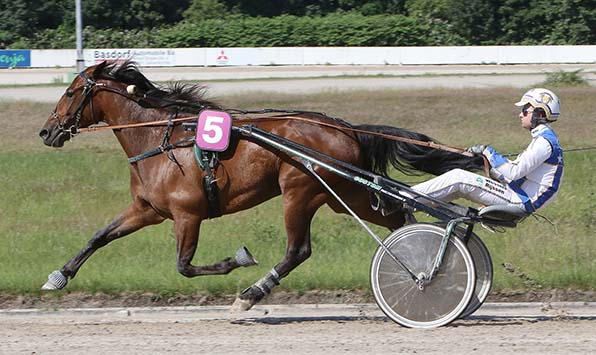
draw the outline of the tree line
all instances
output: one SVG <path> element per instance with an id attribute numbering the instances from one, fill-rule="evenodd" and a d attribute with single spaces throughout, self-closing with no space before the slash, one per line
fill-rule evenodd
<path id="1" fill-rule="evenodd" d="M 449 45 L 565 45 L 596 44 L 596 0 L 336 0 L 83 0 L 84 47 L 158 47 L 171 48 L 175 47 L 274 46 L 426 46 Z M 22 49 L 75 48 L 75 0 L 1 0 L 0 9 L 0 49 Z"/>

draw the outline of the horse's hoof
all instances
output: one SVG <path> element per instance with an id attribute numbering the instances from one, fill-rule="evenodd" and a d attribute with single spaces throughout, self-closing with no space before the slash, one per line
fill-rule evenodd
<path id="1" fill-rule="evenodd" d="M 67 278 L 59 271 L 57 270 L 53 272 L 48 276 L 48 281 L 43 285 L 41 289 L 44 290 L 59 290 L 64 288 L 67 284 Z"/>
<path id="2" fill-rule="evenodd" d="M 254 305 L 250 300 L 244 300 L 238 297 L 237 297 L 230 309 L 230 312 L 233 313 L 242 312 L 250 310 Z"/>
<path id="3" fill-rule="evenodd" d="M 246 247 L 241 247 L 236 253 L 235 259 L 238 264 L 245 267 L 256 265 L 258 264 L 257 260 L 256 260 Z"/>

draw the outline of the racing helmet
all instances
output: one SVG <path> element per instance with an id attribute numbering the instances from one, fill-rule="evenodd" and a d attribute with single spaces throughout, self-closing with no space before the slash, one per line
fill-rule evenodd
<path id="1" fill-rule="evenodd" d="M 541 108 L 545 111 L 547 121 L 556 121 L 560 114 L 560 101 L 558 97 L 551 91 L 547 89 L 541 88 L 534 88 L 524 93 L 520 101 L 515 103 L 516 106 L 523 106 L 529 103 L 536 108 Z"/>

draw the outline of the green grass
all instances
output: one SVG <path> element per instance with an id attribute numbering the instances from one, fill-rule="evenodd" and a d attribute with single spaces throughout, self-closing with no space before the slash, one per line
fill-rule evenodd
<path id="1" fill-rule="evenodd" d="M 2 210 L 0 259 L 3 267 L 2 290 L 17 293 L 35 292 L 48 272 L 59 267 L 79 250 L 94 232 L 106 224 L 128 204 L 128 177 L 126 161 L 117 153 L 90 153 L 76 150 L 56 152 L 49 151 L 45 153 L 0 155 L 0 169 L 4 171 L 2 183 L 3 199 Z M 236 292 L 260 277 L 283 257 L 285 243 L 279 198 L 252 210 L 204 223 L 196 263 L 210 263 L 233 254 L 238 247 L 245 245 L 255 252 L 262 266 L 234 272 L 233 277 L 207 277 L 190 280 L 178 275 L 175 269 L 175 243 L 170 222 L 147 228 L 98 251 L 69 285 L 69 290 L 116 292 L 128 290 L 146 290 L 156 292 L 191 292 L 199 290 L 220 293 Z M 339 283 L 346 287 L 363 287 L 366 283 L 366 267 L 369 257 L 355 264 L 351 261 L 360 259 L 363 248 L 372 253 L 374 246 L 366 237 L 356 235 L 354 222 L 344 216 L 335 216 L 329 211 L 322 210 L 313 228 L 314 257 L 307 263 L 308 267 L 292 276 L 284 285 L 292 289 L 303 290 L 320 287 L 335 288 L 334 284 Z M 334 272 L 339 276 L 327 281 L 327 272 Z M 328 269 L 329 260 L 337 260 L 338 264 Z M 327 228 L 326 220 L 334 220 L 331 228 Z"/>
<path id="2" fill-rule="evenodd" d="M 589 85 L 586 79 L 583 78 L 581 74 L 582 70 L 581 69 L 577 70 L 568 72 L 560 70 L 547 74 L 547 78 L 541 85 L 549 87 L 574 86 L 587 86 Z"/>
<path id="3" fill-rule="evenodd" d="M 4 172 L 1 187 L 3 191 L 2 218 L 0 225 L 1 244 L 0 257 L 3 266 L 1 290 L 16 293 L 36 292 L 47 273 L 61 266 L 77 252 L 95 232 L 108 223 L 129 202 L 127 163 L 118 153 L 90 153 L 77 150 L 54 152 L 49 149 L 46 153 L 28 154 L 0 154 L 0 170 Z M 200 247 L 194 262 L 208 264 L 232 255 L 240 246 L 247 245 L 261 263 L 258 267 L 236 271 L 229 277 L 206 277 L 189 280 L 179 275 L 175 268 L 175 242 L 170 222 L 147 228 L 98 251 L 82 269 L 68 287 L 69 291 L 106 292 L 110 293 L 128 290 L 144 290 L 161 293 L 207 291 L 215 293 L 232 293 L 242 289 L 265 273 L 283 257 L 285 246 L 284 230 L 279 197 L 254 209 L 203 223 L 201 231 Z M 323 208 L 313 226 L 314 257 L 283 283 L 285 287 L 298 290 L 317 288 L 337 288 L 336 284 L 350 288 L 366 287 L 367 281 L 366 271 L 371 255 L 362 258 L 362 250 L 374 251 L 374 243 L 361 233 L 350 218 L 336 215 Z M 329 273 L 336 274 L 333 278 L 328 278 Z M 328 265 L 335 260 L 337 265 Z"/>
<path id="4" fill-rule="evenodd" d="M 5 128 L 0 135 L 0 292 L 36 294 L 50 272 L 59 268 L 80 250 L 95 232 L 106 225 L 127 206 L 130 200 L 128 164 L 118 144 L 110 134 L 82 135 L 61 149 L 43 147 L 37 133 L 53 105 L 0 101 L 0 121 Z M 203 223 L 195 264 L 209 264 L 234 254 L 237 248 L 246 244 L 260 262 L 258 267 L 239 269 L 226 276 L 216 276 L 188 279 L 178 274 L 175 265 L 176 249 L 171 222 L 149 227 L 113 243 L 94 254 L 70 283 L 66 292 L 78 291 L 116 293 L 124 291 L 153 292 L 163 294 L 205 292 L 217 294 L 238 292 L 260 278 L 284 257 L 285 239 L 280 199 L 276 198 L 253 209 Z M 329 93 L 296 97 L 285 95 L 225 97 L 220 100 L 227 106 L 250 109 L 269 107 L 296 108 L 326 112 L 356 123 L 365 122 L 400 126 L 423 132 L 451 145 L 467 146 L 478 143 L 490 143 L 502 152 L 518 152 L 525 147 L 530 136 L 520 128 L 512 104 L 523 91 L 504 88 L 497 90 L 450 90 Z M 571 288 L 594 289 L 596 285 L 596 208 L 596 178 L 593 173 L 596 162 L 596 150 L 567 154 L 564 182 L 558 200 L 541 212 L 555 223 L 555 227 L 542 220 L 528 219 L 516 229 L 508 229 L 505 234 L 492 234 L 480 228 L 475 229 L 488 246 L 495 264 L 495 290 L 524 287 L 522 280 L 504 270 L 500 265 L 505 262 L 512 264 L 545 288 Z M 314 289 L 368 289 L 368 276 L 370 261 L 376 247 L 374 241 L 349 217 L 332 213 L 327 207 L 317 213 L 312 228 L 313 256 L 283 280 L 281 287 L 299 292 Z M 563 88 L 556 90 L 563 100 L 564 110 L 561 120 L 554 125 L 565 148 L 596 146 L 595 88 Z M 412 184 L 424 178 L 396 177 Z"/>

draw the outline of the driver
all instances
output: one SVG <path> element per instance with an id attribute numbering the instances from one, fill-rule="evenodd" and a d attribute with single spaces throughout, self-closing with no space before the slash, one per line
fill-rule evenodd
<path id="1" fill-rule="evenodd" d="M 549 123 L 556 121 L 560 114 L 560 101 L 552 91 L 541 88 L 535 88 L 526 92 L 515 105 L 522 108 L 519 116 L 522 128 L 530 130 L 532 138 L 530 144 L 515 160 L 511 161 L 490 146 L 476 145 L 467 149 L 468 152 L 486 157 L 491 166 L 490 179 L 462 169 L 455 169 L 437 177 L 412 187 L 412 189 L 435 198 L 448 202 L 458 198 L 463 198 L 485 206 L 502 204 L 515 205 L 530 213 L 546 206 L 556 198 L 563 174 L 563 152 L 558 139 Z"/>

